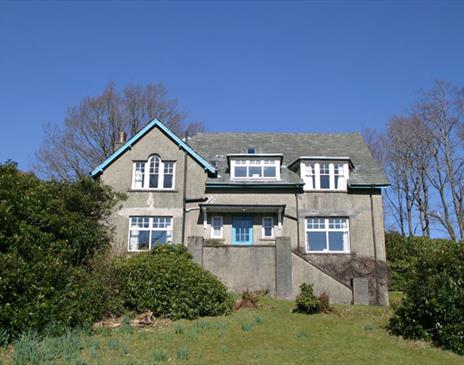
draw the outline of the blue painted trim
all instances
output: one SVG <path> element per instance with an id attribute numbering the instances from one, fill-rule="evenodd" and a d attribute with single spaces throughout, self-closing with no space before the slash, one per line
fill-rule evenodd
<path id="1" fill-rule="evenodd" d="M 111 155 L 102 163 L 98 166 L 91 172 L 91 176 L 95 177 L 103 172 L 105 168 L 118 158 L 125 152 L 129 149 L 141 138 L 152 129 L 155 127 L 157 127 L 165 133 L 177 144 L 186 151 L 193 158 L 204 167 L 204 169 L 214 174 L 216 170 L 213 166 L 195 151 L 165 125 L 157 119 L 155 119 L 150 122 L 141 130 L 131 138 L 122 146 Z"/>
<path id="2" fill-rule="evenodd" d="M 243 246 L 241 245 L 246 245 L 248 246 L 253 245 L 253 218 L 249 216 L 245 216 L 243 217 L 233 217 L 232 220 L 232 244 Z M 242 223 L 240 222 L 246 223 L 249 225 L 248 230 L 248 241 L 237 241 L 236 238 L 236 229 L 237 229 L 236 225 L 240 223 Z"/>

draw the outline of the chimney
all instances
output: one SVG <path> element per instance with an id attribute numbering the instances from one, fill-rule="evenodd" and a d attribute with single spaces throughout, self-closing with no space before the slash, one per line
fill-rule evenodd
<path id="1" fill-rule="evenodd" d="M 126 133 L 123 131 L 119 131 L 118 133 L 118 137 L 115 143 L 114 149 L 117 150 L 121 147 L 126 143 Z"/>

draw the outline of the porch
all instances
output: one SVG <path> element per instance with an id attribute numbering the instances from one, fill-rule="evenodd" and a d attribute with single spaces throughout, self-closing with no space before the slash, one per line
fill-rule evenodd
<path id="1" fill-rule="evenodd" d="M 283 236 L 283 217 L 285 209 L 285 205 L 263 205 L 209 204 L 201 204 L 201 217 L 203 225 L 203 237 L 207 244 L 219 244 L 237 246 L 270 245 L 274 244 L 277 238 Z"/>

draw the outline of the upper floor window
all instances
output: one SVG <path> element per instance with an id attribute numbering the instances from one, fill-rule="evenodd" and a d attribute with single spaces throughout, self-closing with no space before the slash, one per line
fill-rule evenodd
<path id="1" fill-rule="evenodd" d="M 261 160 L 255 159 L 247 160 L 241 159 L 231 160 L 231 172 L 232 178 L 264 179 L 280 179 L 280 164 L 279 160 Z"/>
<path id="2" fill-rule="evenodd" d="M 305 190 L 341 190 L 343 191 L 347 189 L 347 183 L 349 171 L 348 163 L 342 162 L 306 162 L 301 164 L 301 176 L 305 183 Z"/>
<path id="3" fill-rule="evenodd" d="M 147 161 L 142 161 L 134 162 L 132 189 L 174 189 L 175 162 L 171 161 L 163 161 L 157 156 L 155 155 L 150 157 Z"/>

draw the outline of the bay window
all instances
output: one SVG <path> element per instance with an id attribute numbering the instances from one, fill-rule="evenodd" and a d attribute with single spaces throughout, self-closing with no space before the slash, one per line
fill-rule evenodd
<path id="1" fill-rule="evenodd" d="M 175 162 L 171 161 L 162 161 L 159 156 L 154 155 L 149 157 L 148 161 L 138 161 L 134 162 L 132 189 L 174 189 L 175 166 Z"/>
<path id="2" fill-rule="evenodd" d="M 160 216 L 134 216 L 129 218 L 129 241 L 128 250 L 131 252 L 149 250 L 158 245 L 172 242 L 172 217 Z"/>
<path id="3" fill-rule="evenodd" d="M 305 232 L 306 230 L 306 248 L 307 252 L 349 252 L 349 222 L 347 218 L 308 217 L 306 220 Z"/>

